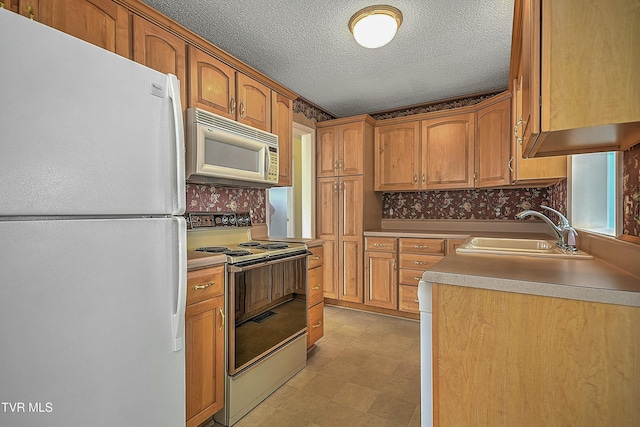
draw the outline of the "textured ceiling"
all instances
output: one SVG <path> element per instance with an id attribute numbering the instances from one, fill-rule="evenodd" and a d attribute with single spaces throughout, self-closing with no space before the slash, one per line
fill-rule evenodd
<path id="1" fill-rule="evenodd" d="M 378 2 L 369 0 L 182 0 L 143 0 L 148 4 L 232 55 L 322 108 L 339 117 L 375 112 L 450 98 L 506 88 L 508 80 L 514 0 L 391 0 Z M 348 29 L 348 20 L 358 9 L 375 4 L 388 4 L 402 10 L 403 22 L 394 40 L 384 47 L 372 50 L 358 46 Z"/>

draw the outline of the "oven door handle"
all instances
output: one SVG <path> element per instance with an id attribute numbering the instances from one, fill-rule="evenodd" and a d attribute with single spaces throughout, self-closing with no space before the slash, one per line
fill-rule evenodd
<path id="1" fill-rule="evenodd" d="M 266 266 L 287 261 L 291 261 L 296 260 L 307 257 L 313 253 L 307 250 L 305 252 L 295 255 L 288 257 L 273 259 L 272 260 L 267 258 L 265 261 L 253 264 L 242 266 L 244 265 L 232 264 L 227 264 L 228 271 L 232 273 L 236 273 L 245 271 Z"/>

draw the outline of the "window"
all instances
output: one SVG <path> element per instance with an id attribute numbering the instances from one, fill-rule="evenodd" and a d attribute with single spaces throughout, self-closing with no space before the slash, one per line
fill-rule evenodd
<path id="1" fill-rule="evenodd" d="M 570 157 L 570 171 L 568 179 L 568 205 L 570 222 L 574 228 L 617 237 L 621 232 L 621 223 L 620 204 L 621 193 L 619 189 L 621 169 L 621 157 L 618 152 L 605 152 L 588 154 L 574 155 Z"/>

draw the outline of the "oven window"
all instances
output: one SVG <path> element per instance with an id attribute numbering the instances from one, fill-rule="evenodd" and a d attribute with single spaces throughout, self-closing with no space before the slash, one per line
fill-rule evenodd
<path id="1" fill-rule="evenodd" d="M 234 348 L 230 353 L 234 360 L 230 365 L 231 373 L 237 372 L 291 339 L 305 332 L 307 326 L 306 291 L 306 256 L 305 258 L 264 266 L 233 274 L 234 288 L 233 296 L 235 309 L 233 338 L 231 342 Z"/>
<path id="2" fill-rule="evenodd" d="M 260 171 L 260 151 L 251 148 L 220 141 L 205 137 L 205 164 L 259 173 Z"/>

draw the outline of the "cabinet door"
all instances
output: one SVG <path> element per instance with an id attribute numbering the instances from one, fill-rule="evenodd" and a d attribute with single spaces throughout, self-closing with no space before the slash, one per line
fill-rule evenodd
<path id="1" fill-rule="evenodd" d="M 308 325 L 307 348 L 311 347 L 313 344 L 323 336 L 324 326 L 324 320 L 323 316 L 324 308 L 324 303 L 320 302 L 308 310 Z"/>
<path id="2" fill-rule="evenodd" d="M 375 128 L 375 190 L 379 191 L 400 190 L 415 190 L 419 188 L 419 170 L 420 166 L 419 149 L 419 143 L 420 121 L 380 126 Z"/>
<path id="3" fill-rule="evenodd" d="M 541 37 L 539 24 L 541 19 L 540 6 L 540 0 L 522 0 L 522 41 L 521 52 L 522 100 L 521 123 L 523 152 L 528 153 L 534 145 L 536 139 L 540 133 L 540 50 Z"/>
<path id="4" fill-rule="evenodd" d="M 396 276 L 397 269 L 396 254 L 389 252 L 366 252 L 365 257 L 365 304 L 372 306 L 396 310 L 398 298 L 397 275 Z"/>
<path id="5" fill-rule="evenodd" d="M 328 239 L 324 238 L 325 242 L 323 246 L 324 253 L 323 292 L 324 298 L 338 299 L 339 294 L 338 285 L 338 269 L 339 265 L 338 252 L 338 241 L 335 239 Z"/>
<path id="6" fill-rule="evenodd" d="M 333 127 L 319 128 L 317 131 L 317 151 L 316 155 L 317 159 L 317 177 L 326 177 L 337 176 L 338 158 L 338 126 Z"/>
<path id="7" fill-rule="evenodd" d="M 340 178 L 339 186 L 339 224 L 338 228 L 339 234 L 340 252 L 339 273 L 340 299 L 347 301 L 363 303 L 363 227 L 362 223 L 363 213 L 362 194 L 363 180 L 362 176 Z"/>
<path id="8" fill-rule="evenodd" d="M 421 130 L 422 188 L 433 189 L 473 188 L 475 113 L 466 113 L 431 119 L 422 121 Z"/>
<path id="9" fill-rule="evenodd" d="M 307 302 L 309 308 L 323 301 L 323 286 L 324 276 L 323 267 L 319 266 L 308 271 L 308 285 Z"/>
<path id="10" fill-rule="evenodd" d="M 475 187 L 492 187 L 510 184 L 510 174 L 509 167 L 511 156 L 511 97 L 482 109 L 477 112 L 475 140 Z"/>
<path id="11" fill-rule="evenodd" d="M 223 407 L 224 397 L 224 295 L 187 306 L 185 316 L 185 333 L 186 393 L 186 409 L 187 427 L 199 425 Z"/>
<path id="12" fill-rule="evenodd" d="M 225 117 L 235 120 L 237 103 L 235 96 L 235 71 L 234 69 L 193 46 L 189 46 L 189 73 L 190 77 L 189 98 L 189 107 L 197 107 L 219 115 Z"/>
<path id="13" fill-rule="evenodd" d="M 271 132 L 278 135 L 279 155 L 279 171 L 278 186 L 292 186 L 292 154 L 293 124 L 292 101 L 284 96 L 276 92 L 272 92 L 271 99 L 272 99 L 271 120 Z"/>
<path id="14" fill-rule="evenodd" d="M 130 59 L 130 49 L 129 45 L 130 35 L 128 16 L 126 9 L 109 0 L 50 0 L 39 2 L 39 21 L 54 28 Z"/>
<path id="15" fill-rule="evenodd" d="M 362 121 L 339 126 L 339 143 L 338 166 L 338 171 L 340 176 L 359 175 L 363 174 L 363 161 L 364 123 Z"/>
<path id="16" fill-rule="evenodd" d="M 324 297 L 334 299 L 338 298 L 337 282 L 338 272 L 338 204 L 338 182 L 337 178 L 319 178 L 317 181 L 317 218 L 316 225 L 318 238 L 325 241 L 323 250 L 324 264 L 324 279 L 323 283 L 324 293 Z"/>
<path id="17" fill-rule="evenodd" d="M 180 82 L 181 104 L 186 107 L 186 89 L 187 85 L 186 68 L 186 45 L 183 40 L 150 22 L 134 14 L 133 21 L 134 44 L 133 47 L 133 59 L 137 62 L 163 73 L 170 73 L 176 75 Z"/>
<path id="18" fill-rule="evenodd" d="M 256 81 L 241 73 L 236 73 L 237 96 L 238 104 L 236 117 L 237 121 L 261 130 L 271 132 L 271 90 L 264 85 Z"/>

